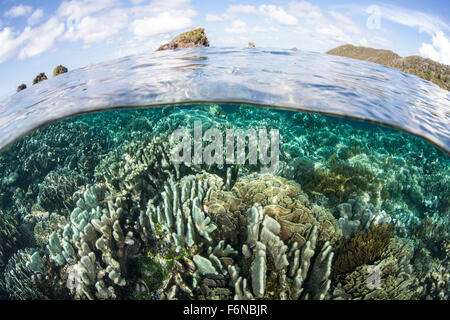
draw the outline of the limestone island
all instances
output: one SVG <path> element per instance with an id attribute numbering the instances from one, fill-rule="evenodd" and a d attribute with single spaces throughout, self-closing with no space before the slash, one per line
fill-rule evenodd
<path id="1" fill-rule="evenodd" d="M 178 35 L 169 43 L 161 46 L 157 49 L 157 51 L 177 49 L 187 48 L 200 47 L 209 47 L 209 42 L 204 30 L 204 28 L 197 28 Z"/>

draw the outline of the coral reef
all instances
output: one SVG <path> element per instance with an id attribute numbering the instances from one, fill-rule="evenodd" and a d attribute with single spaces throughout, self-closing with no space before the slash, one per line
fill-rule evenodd
<path id="1" fill-rule="evenodd" d="M 71 193 L 88 180 L 92 178 L 92 174 L 102 155 L 108 152 L 115 143 L 109 131 L 102 127 L 91 126 L 83 122 L 74 122 L 69 120 L 56 123 L 47 128 L 32 133 L 11 146 L 0 155 L 0 160 L 8 163 L 8 166 L 0 167 L 0 172 L 4 178 L 0 187 L 0 203 L 6 212 L 12 208 L 25 216 L 30 213 L 32 208 L 36 203 L 41 201 L 44 207 L 49 210 L 55 210 L 59 202 L 64 198 L 63 204 L 57 208 L 64 210 L 65 206 L 72 202 Z M 40 193 L 40 200 L 35 199 Z"/>
<path id="2" fill-rule="evenodd" d="M 165 286 L 165 298 L 173 299 L 177 297 L 177 292 L 192 297 L 196 294 L 207 299 L 216 298 L 218 293 L 222 298 L 249 299 L 257 298 L 278 299 L 296 299 L 300 298 L 323 299 L 330 285 L 331 263 L 333 256 L 330 243 L 326 241 L 318 252 L 314 251 L 318 245 L 319 232 L 317 226 L 313 226 L 307 240 L 301 246 L 296 240 L 288 246 L 279 236 L 283 226 L 266 213 L 260 204 L 253 204 L 245 213 L 238 210 L 226 212 L 225 207 L 244 209 L 242 202 L 252 203 L 251 196 L 241 200 L 227 192 L 228 197 L 220 197 L 225 205 L 212 204 L 223 189 L 223 181 L 219 177 L 209 174 L 183 177 L 179 183 L 172 181 L 166 186 L 162 196 L 161 206 L 155 207 L 150 201 L 147 213 L 152 231 L 160 234 L 169 233 L 177 252 L 184 252 L 192 257 L 191 272 L 180 273 L 183 269 L 180 265 L 176 282 L 173 275 L 167 283 L 173 283 L 171 287 Z M 200 285 L 200 292 L 186 289 L 186 281 L 190 276 Z M 239 236 L 244 239 L 241 252 L 231 245 L 237 245 Z M 222 228 L 218 228 L 214 221 L 227 221 Z M 263 194 L 260 200 L 275 202 L 274 198 L 267 200 Z M 226 204 L 225 199 L 231 199 L 231 203 Z M 318 256 L 311 261 L 316 252 Z M 252 180 L 256 177 L 248 177 Z"/>
<path id="3" fill-rule="evenodd" d="M 348 273 L 339 279 L 332 291 L 332 299 L 391 300 L 400 300 L 415 299 L 419 297 L 421 293 L 421 289 L 418 283 L 418 280 L 413 271 L 411 260 L 413 256 L 413 247 L 408 240 L 400 238 L 393 238 L 378 260 L 374 261 L 372 265 L 363 265 Z M 380 278 L 378 283 L 372 283 L 369 276 L 377 271 Z"/>
<path id="4" fill-rule="evenodd" d="M 238 179 L 232 190 L 248 207 L 256 203 L 263 205 L 265 214 L 269 215 L 279 222 L 281 226 L 281 239 L 289 242 L 296 241 L 301 245 L 306 241 L 313 226 L 318 226 L 321 231 L 319 238 L 319 242 L 329 241 L 332 245 L 340 238 L 341 233 L 332 214 L 324 208 L 317 205 L 310 206 L 307 195 L 303 192 L 298 183 L 279 177 L 254 173 Z"/>
<path id="5" fill-rule="evenodd" d="M 117 298 L 122 292 L 122 288 L 126 286 L 127 282 L 125 278 L 130 261 L 137 257 L 141 244 L 135 230 L 137 228 L 136 219 L 131 218 L 137 214 L 135 209 L 129 206 L 129 202 L 125 198 L 105 199 L 104 187 L 97 185 L 87 189 L 82 198 L 78 200 L 76 208 L 72 211 L 69 222 L 64 228 L 59 238 L 56 232 L 51 234 L 47 248 L 51 254 L 50 257 L 58 266 L 69 265 L 65 271 L 67 275 L 67 287 L 75 298 L 102 299 Z"/>
<path id="6" fill-rule="evenodd" d="M 119 110 L 87 115 L 54 123 L 25 137 L 0 154 L 0 296 L 15 299 L 350 299 L 449 299 L 449 157 L 435 148 L 418 139 L 393 130 L 326 116 L 233 105 L 201 104 L 195 105 L 133 110 Z M 176 165 L 171 161 L 172 131 L 184 127 L 192 134 L 195 121 L 201 121 L 203 131 L 214 127 L 220 131 L 261 127 L 280 130 L 280 170 L 274 174 L 260 174 L 261 165 L 199 164 Z M 380 283 L 369 281 L 378 271 Z"/>
<path id="7" fill-rule="evenodd" d="M 78 174 L 72 170 L 64 168 L 60 168 L 51 172 L 46 176 L 41 184 L 39 184 L 39 191 L 37 197 L 37 201 L 46 211 L 67 210 L 75 205 L 75 200 L 73 197 L 74 193 L 84 185 L 87 184 L 88 180 L 85 176 Z"/>
<path id="8" fill-rule="evenodd" d="M 336 259 L 333 265 L 333 272 L 336 276 L 351 271 L 357 266 L 369 264 L 379 258 L 389 244 L 389 242 L 393 235 L 394 227 L 389 224 L 380 225 L 372 224 L 369 229 L 369 230 L 350 239 L 344 239 L 339 245 L 336 251 Z"/>
<path id="9" fill-rule="evenodd" d="M 31 248 L 19 249 L 10 259 L 0 280 L 0 288 L 6 292 L 10 299 L 19 300 L 32 300 L 61 299 L 67 298 L 66 290 L 62 282 L 54 275 L 47 272 L 48 267 L 47 260 L 42 258 L 43 252 L 39 250 Z"/>
<path id="10" fill-rule="evenodd" d="M 6 214 L 1 210 L 0 211 L 0 269 L 7 263 L 9 256 L 15 251 L 16 242 L 19 238 L 18 222 L 13 216 Z"/>
<path id="11" fill-rule="evenodd" d="M 351 199 L 347 202 L 339 204 L 336 208 L 336 214 L 338 217 L 338 223 L 342 232 L 343 236 L 347 239 L 351 238 L 357 234 L 369 229 L 374 224 L 379 225 L 392 223 L 392 218 L 384 211 L 379 211 L 371 204 L 366 202 L 363 197 L 359 197 L 356 199 Z"/>
<path id="12" fill-rule="evenodd" d="M 330 286 L 331 265 L 333 256 L 329 242 L 325 243 L 319 251 L 315 252 L 318 235 L 318 227 L 314 226 L 306 243 L 301 248 L 296 241 L 289 248 L 278 236 L 281 230 L 281 225 L 274 219 L 264 213 L 260 204 L 249 209 L 247 214 L 249 219 L 247 234 L 247 243 L 242 246 L 242 251 L 244 263 L 243 267 L 229 266 L 229 272 L 235 288 L 235 294 L 234 298 L 238 300 L 258 298 L 273 299 L 324 299 Z M 310 259 L 315 255 L 314 261 Z"/>
<path id="13" fill-rule="evenodd" d="M 367 193 L 371 203 L 377 205 L 382 197 L 386 197 L 381 181 L 375 177 L 372 173 L 363 167 L 339 163 L 335 160 L 331 159 L 329 169 L 321 168 L 306 168 L 301 174 L 302 186 L 309 195 L 315 192 L 322 193 L 329 199 L 330 205 L 335 205 L 349 200 L 351 196 L 360 195 Z"/>

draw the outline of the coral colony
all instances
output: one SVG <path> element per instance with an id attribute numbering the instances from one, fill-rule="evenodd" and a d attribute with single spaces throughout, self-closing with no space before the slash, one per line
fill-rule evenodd
<path id="1" fill-rule="evenodd" d="M 80 116 L 54 123 L 18 140 L 0 155 L 0 297 L 6 299 L 347 299 L 449 299 L 449 243 L 450 165 L 448 156 L 422 140 L 385 127 L 356 125 L 351 121 L 321 115 L 236 105 L 199 104 L 194 106 L 110 111 Z M 188 309 L 188 313 L 216 311 Z"/>

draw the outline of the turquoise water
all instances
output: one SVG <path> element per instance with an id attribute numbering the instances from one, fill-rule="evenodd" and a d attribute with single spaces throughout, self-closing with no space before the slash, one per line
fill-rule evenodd
<path id="1" fill-rule="evenodd" d="M 423 140 L 390 128 L 323 115 L 270 109 L 244 105 L 193 104 L 195 105 L 144 109 L 114 110 L 75 117 L 54 123 L 23 138 L 6 149 L 0 157 L 2 182 L 0 192 L 3 276 L 0 282 L 3 298 L 18 299 L 406 299 L 448 299 L 449 249 L 450 168 L 448 155 Z M 243 129 L 262 128 L 279 130 L 279 168 L 272 174 L 260 174 L 261 164 L 203 164 L 173 164 L 170 151 L 177 142 L 170 139 L 174 129 L 183 128 L 193 135 L 195 121 L 201 121 L 203 132 L 214 127 L 225 135 L 227 129 Z M 368 268 L 380 268 L 378 288 L 368 287 Z"/>
<path id="2" fill-rule="evenodd" d="M 422 79 L 371 63 L 314 53 L 279 50 L 209 48 L 163 52 L 142 56 L 133 56 L 75 70 L 17 93 L 0 104 L 0 299 L 388 299 L 449 299 L 450 220 L 449 93 Z M 228 136 L 247 133 L 242 145 Z M 179 154 L 190 156 L 177 163 Z"/>

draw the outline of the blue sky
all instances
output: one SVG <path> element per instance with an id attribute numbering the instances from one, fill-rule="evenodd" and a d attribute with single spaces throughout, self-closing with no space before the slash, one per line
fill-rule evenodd
<path id="1" fill-rule="evenodd" d="M 435 0 L 419 1 L 415 0 L 381 1 L 348 1 L 330 0 L 326 1 L 280 0 L 97 0 L 69 0 L 65 1 L 47 0 L 0 0 L 0 100 L 15 92 L 16 87 L 23 82 L 30 87 L 32 79 L 40 72 L 45 72 L 49 76 L 56 65 L 63 64 L 70 70 L 98 62 L 135 53 L 152 52 L 161 44 L 167 42 L 178 33 L 200 26 L 205 28 L 212 46 L 246 46 L 250 40 L 260 47 L 293 48 L 323 52 L 345 43 L 393 50 L 402 56 L 419 55 L 450 65 L 450 7 L 447 0 Z"/>

